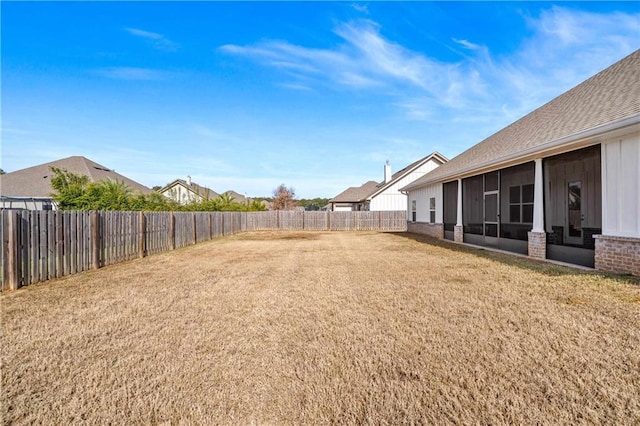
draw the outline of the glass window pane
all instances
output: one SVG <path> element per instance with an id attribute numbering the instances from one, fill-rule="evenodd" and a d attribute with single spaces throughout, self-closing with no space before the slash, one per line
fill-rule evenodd
<path id="1" fill-rule="evenodd" d="M 430 223 L 435 223 L 435 211 L 430 211 Z"/>
<path id="2" fill-rule="evenodd" d="M 523 185 L 522 190 L 522 202 L 527 203 L 533 203 L 534 201 L 534 186 L 533 184 L 529 184 L 527 185 Z"/>
<path id="3" fill-rule="evenodd" d="M 524 204 L 522 207 L 522 217 L 523 215 L 522 222 L 525 223 L 532 223 L 533 221 L 533 204 Z"/>
<path id="4" fill-rule="evenodd" d="M 436 206 L 436 201 L 435 197 L 431 197 L 433 198 L 430 198 L 430 209 L 435 210 Z"/>
<path id="5" fill-rule="evenodd" d="M 512 205 L 510 206 L 509 215 L 509 222 L 520 222 L 520 204 L 515 204 L 517 205 Z"/>
<path id="6" fill-rule="evenodd" d="M 512 204 L 520 203 L 520 186 L 511 186 L 509 189 L 509 202 Z"/>
<path id="7" fill-rule="evenodd" d="M 485 196 L 485 222 L 497 222 L 498 208 L 497 209 L 498 203 L 498 194 L 489 194 Z"/>
<path id="8" fill-rule="evenodd" d="M 569 236 L 574 237 L 582 237 L 581 222 L 581 181 L 571 182 L 570 181 L 568 189 L 568 214 Z"/>

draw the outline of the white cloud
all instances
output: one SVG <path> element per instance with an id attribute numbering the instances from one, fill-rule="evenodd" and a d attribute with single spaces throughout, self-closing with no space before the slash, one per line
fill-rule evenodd
<path id="1" fill-rule="evenodd" d="M 178 44 L 168 39 L 161 34 L 156 33 L 143 30 L 135 28 L 124 28 L 130 34 L 150 41 L 155 49 L 170 52 L 178 50 Z"/>
<path id="2" fill-rule="evenodd" d="M 163 80 L 169 77 L 170 73 L 164 71 L 146 68 L 130 67 L 109 67 L 96 70 L 98 74 L 108 78 L 120 80 L 137 80 L 148 81 Z"/>
<path id="3" fill-rule="evenodd" d="M 358 12 L 364 13 L 365 14 L 369 14 L 368 5 L 360 2 L 361 3 L 353 3 L 352 2 L 351 7 Z"/>
<path id="4" fill-rule="evenodd" d="M 453 44 L 464 49 L 457 61 L 444 62 L 407 48 L 384 37 L 378 24 L 369 20 L 358 20 L 340 24 L 333 30 L 342 40 L 341 44 L 323 49 L 312 49 L 280 41 L 264 41 L 251 46 L 226 45 L 219 48 L 224 52 L 242 56 L 259 61 L 265 65 L 284 70 L 289 81 L 279 86 L 294 88 L 300 85 L 308 89 L 318 85 L 331 89 L 365 90 L 385 96 L 411 120 L 436 120 L 445 114 L 460 120 L 497 117 L 500 122 L 515 119 L 554 97 L 638 48 L 640 29 L 640 14 L 609 13 L 601 14 L 554 6 L 542 11 L 538 17 L 523 17 L 533 34 L 512 54 L 495 56 L 489 48 L 472 40 L 452 37 Z"/>

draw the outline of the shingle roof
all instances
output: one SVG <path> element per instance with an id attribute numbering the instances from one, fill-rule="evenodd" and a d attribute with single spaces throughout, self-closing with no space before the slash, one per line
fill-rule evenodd
<path id="1" fill-rule="evenodd" d="M 335 203 L 341 202 L 350 203 L 357 202 L 361 202 L 367 199 L 367 197 L 377 190 L 378 182 L 373 181 L 369 181 L 359 187 L 351 187 L 347 189 L 330 200 L 328 201 Z"/>
<path id="2" fill-rule="evenodd" d="M 225 191 L 225 193 L 229 193 L 229 194 L 233 201 L 240 203 L 245 203 L 247 200 L 247 198 L 243 195 L 240 194 L 235 191 L 231 190 L 227 190 L 229 191 Z"/>
<path id="3" fill-rule="evenodd" d="M 418 187 L 433 182 L 450 180 L 467 171 L 500 163 L 520 153 L 542 151 L 554 142 L 627 118 L 640 117 L 640 49 L 628 56 L 501 130 L 409 185 L 405 189 Z"/>
<path id="4" fill-rule="evenodd" d="M 73 156 L 67 158 L 22 169 L 0 176 L 0 194 L 7 196 L 28 197 L 50 197 L 54 191 L 51 185 L 52 174 L 51 167 L 63 169 L 75 174 L 88 176 L 91 181 L 111 180 L 122 182 L 135 192 L 144 194 L 152 192 L 149 188 L 111 170 L 82 156 Z"/>

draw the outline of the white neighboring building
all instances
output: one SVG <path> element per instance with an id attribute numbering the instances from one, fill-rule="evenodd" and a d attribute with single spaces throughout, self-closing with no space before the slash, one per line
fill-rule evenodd
<path id="1" fill-rule="evenodd" d="M 449 160 L 439 153 L 435 152 L 407 166 L 394 174 L 391 173 L 391 167 L 388 160 L 384 167 L 384 180 L 379 183 L 372 181 L 367 182 L 359 187 L 350 187 L 329 201 L 329 210 L 336 211 L 403 211 L 407 209 L 407 195 L 401 192 L 401 188 L 415 181 Z"/>
<path id="2" fill-rule="evenodd" d="M 400 190 L 404 187 L 415 181 L 449 160 L 438 152 L 435 152 L 413 163 L 392 175 L 389 163 L 387 162 L 384 167 L 385 180 L 377 186 L 376 190 L 368 197 L 369 207 L 370 211 L 399 211 L 407 209 L 407 195 Z"/>
<path id="3" fill-rule="evenodd" d="M 187 175 L 187 180 L 177 179 L 167 185 L 159 191 L 164 196 L 177 202 L 182 205 L 185 205 L 195 201 L 200 201 L 218 198 L 219 194 L 209 188 L 203 187 L 191 181 L 191 177 Z"/>

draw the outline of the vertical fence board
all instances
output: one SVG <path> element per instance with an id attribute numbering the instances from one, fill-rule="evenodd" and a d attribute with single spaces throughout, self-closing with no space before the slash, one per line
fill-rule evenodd
<path id="1" fill-rule="evenodd" d="M 346 230 L 406 231 L 406 212 L 313 212 L 291 211 L 241 212 L 122 212 L 112 211 L 94 212 L 62 211 L 7 211 L 2 211 L 1 221 L 2 236 L 2 288 L 16 288 L 38 282 L 170 250 L 245 231 L 276 230 L 342 231 Z"/>

